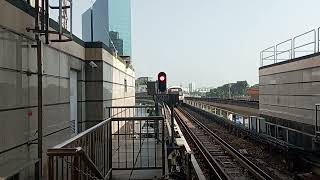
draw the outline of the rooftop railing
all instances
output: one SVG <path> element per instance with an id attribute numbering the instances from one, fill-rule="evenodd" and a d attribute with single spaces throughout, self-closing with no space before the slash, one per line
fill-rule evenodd
<path id="1" fill-rule="evenodd" d="M 290 39 L 281 42 L 273 46 L 269 47 L 265 49 L 260 52 L 260 66 L 264 66 L 296 58 L 312 54 L 319 52 L 320 32 L 320 26 L 317 30 L 313 29 L 309 31 L 296 36 Z"/>

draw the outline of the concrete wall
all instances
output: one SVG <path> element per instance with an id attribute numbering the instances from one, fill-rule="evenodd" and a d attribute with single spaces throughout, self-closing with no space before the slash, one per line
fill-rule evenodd
<path id="1" fill-rule="evenodd" d="M 286 128 L 290 128 L 298 133 L 306 133 L 301 137 L 297 137 L 300 135 L 296 135 L 296 140 L 301 139 L 297 143 L 304 147 L 306 141 L 310 142 L 310 138 L 315 134 L 315 104 L 320 103 L 320 58 L 319 54 L 316 54 L 303 57 L 260 68 L 259 73 L 259 87 L 260 93 L 259 98 L 260 114 L 265 117 L 267 121 L 276 124 L 283 126 Z"/>
<path id="2" fill-rule="evenodd" d="M 260 69 L 259 74 L 260 94 L 259 98 L 260 102 L 260 112 L 261 114 L 273 116 L 313 126 L 315 125 L 315 104 L 320 103 L 320 56 L 316 56 L 307 58 L 287 63 Z"/>
<path id="3" fill-rule="evenodd" d="M 36 143 L 37 135 L 37 104 L 38 98 L 37 93 L 38 89 L 37 82 L 36 50 L 30 46 L 35 43 L 32 39 L 28 39 L 7 30 L 0 28 L 0 101 L 0 162 L 0 176 L 7 176 L 17 168 L 30 162 L 36 160 L 36 153 L 37 145 L 31 143 Z M 84 88 L 83 82 L 85 75 L 85 62 L 77 58 L 62 52 L 49 46 L 43 46 L 43 143 L 44 157 L 47 148 L 55 145 L 71 137 L 74 132 L 71 127 L 70 116 L 69 89 L 69 75 L 70 69 L 78 71 L 78 99 L 83 99 L 85 98 L 81 92 Z M 85 117 L 85 112 L 80 101 L 79 103 L 78 118 L 79 125 Z"/>
<path id="4" fill-rule="evenodd" d="M 92 61 L 99 67 L 93 68 L 89 66 L 86 66 L 86 86 L 87 108 L 87 122 L 89 123 L 88 127 L 89 127 L 102 120 L 109 117 L 106 111 L 106 107 L 117 106 L 135 106 L 135 75 L 133 70 L 127 67 L 125 63 L 118 60 L 113 56 L 105 50 L 101 48 L 86 48 L 86 57 L 87 61 Z"/>
<path id="5" fill-rule="evenodd" d="M 78 130 L 82 131 L 103 120 L 105 113 L 105 108 L 114 105 L 122 106 L 135 104 L 134 79 L 134 70 L 126 66 L 125 62 L 113 56 L 104 46 L 99 43 L 87 44 L 75 37 L 75 41 L 60 43 L 52 43 L 43 46 L 42 52 L 43 66 L 43 148 L 44 167 L 46 165 L 46 149 L 62 142 L 74 135 L 72 124 L 70 120 L 70 70 L 77 70 Z M 34 26 L 34 20 L 32 16 L 32 8 L 28 7 L 23 1 L 0 1 L 0 17 L 11 17 L 9 18 L 0 18 L 0 179 L 20 172 L 20 179 L 33 179 L 34 171 L 34 164 L 37 159 L 37 120 L 37 65 L 36 50 L 30 46 L 34 43 L 34 34 L 27 32 L 25 28 Z M 92 60 L 97 64 L 98 68 L 93 68 L 88 64 Z M 124 78 L 127 82 L 127 91 L 125 91 Z M 90 48 L 98 44 L 99 48 Z M 50 39 L 57 38 L 51 34 Z"/>

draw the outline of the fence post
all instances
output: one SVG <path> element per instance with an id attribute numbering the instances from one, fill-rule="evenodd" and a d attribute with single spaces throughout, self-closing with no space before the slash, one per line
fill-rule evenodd
<path id="1" fill-rule="evenodd" d="M 80 157 L 79 159 L 79 154 L 77 153 L 76 155 L 75 153 L 73 165 L 73 171 L 72 169 L 73 174 L 72 179 L 74 180 L 78 180 L 79 178 L 79 171 L 77 170 L 80 170 L 79 163 Z"/>
<path id="2" fill-rule="evenodd" d="M 162 126 L 161 124 L 162 128 L 162 175 L 165 175 L 165 167 L 166 169 L 165 164 L 165 142 L 166 144 L 165 140 L 164 135 L 165 137 L 164 132 L 165 134 L 164 127 L 164 119 L 163 117 L 161 121 Z"/>
<path id="3" fill-rule="evenodd" d="M 54 179 L 54 175 L 53 170 L 54 172 L 53 163 L 53 158 L 54 157 L 50 156 L 48 158 L 48 180 L 53 180 Z M 39 179 L 37 176 L 36 179 Z"/>
<path id="4" fill-rule="evenodd" d="M 171 105 L 171 143 L 173 148 L 174 144 L 174 133 L 175 135 L 174 128 L 174 107 L 175 106 Z"/>
<path id="5" fill-rule="evenodd" d="M 107 170 L 111 170 L 110 173 L 110 180 L 112 177 L 112 120 L 111 118 L 109 124 L 108 128 L 109 142 L 108 140 L 109 146 L 109 160 L 108 158 L 109 165 L 109 169 Z"/>

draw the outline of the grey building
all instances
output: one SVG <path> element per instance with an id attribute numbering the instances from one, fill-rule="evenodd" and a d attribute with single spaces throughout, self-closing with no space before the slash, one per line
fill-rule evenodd
<path id="1" fill-rule="evenodd" d="M 94 41 L 93 36 L 93 12 L 92 8 L 87 9 L 82 15 L 82 37 L 83 41 L 88 42 L 92 42 Z"/>
<path id="2" fill-rule="evenodd" d="M 117 50 L 121 55 L 126 56 L 131 56 L 131 5 L 130 0 L 96 0 L 92 7 L 82 14 L 82 25 L 83 23 L 82 32 L 82 37 L 84 41 L 98 41 L 102 42 L 111 48 L 114 48 L 109 42 L 111 38 Z M 117 36 L 117 38 L 112 38 L 112 36 Z M 117 31 L 117 35 L 113 34 Z"/>
<path id="3" fill-rule="evenodd" d="M 102 42 L 106 45 L 108 46 L 109 44 L 109 21 L 108 4 L 108 0 L 96 0 L 92 7 L 85 11 L 82 15 L 82 39 L 86 42 L 94 42 L 98 41 Z"/>
<path id="4" fill-rule="evenodd" d="M 195 83 L 192 82 L 188 84 L 189 93 L 195 92 Z"/>
<path id="5" fill-rule="evenodd" d="M 147 92 L 147 82 L 152 81 L 152 78 L 150 77 L 140 77 L 136 79 L 135 83 L 136 93 L 142 93 Z"/>
<path id="6" fill-rule="evenodd" d="M 85 42 L 73 35 L 73 41 L 60 43 L 42 44 L 43 77 L 42 81 L 43 85 L 43 120 L 42 148 L 43 170 L 45 176 L 47 172 L 46 153 L 47 149 L 68 139 L 102 121 L 107 117 L 106 107 L 115 106 L 130 106 L 135 105 L 135 73 L 132 66 L 119 57 L 114 56 L 113 52 L 104 44 L 100 42 Z M 38 81 L 37 56 L 36 49 L 31 46 L 35 44 L 34 34 L 26 31 L 26 27 L 32 27 L 34 23 L 34 9 L 24 1 L 1 1 L 0 12 L 1 17 L 12 17 L 15 21 L 4 18 L 0 18 L 0 179 L 14 176 L 20 179 L 34 179 L 35 166 L 39 160 L 37 156 L 38 143 Z M 57 30 L 58 24 L 50 19 L 50 27 Z M 97 66 L 91 66 L 92 62 Z M 50 38 L 55 38 L 53 34 Z"/>

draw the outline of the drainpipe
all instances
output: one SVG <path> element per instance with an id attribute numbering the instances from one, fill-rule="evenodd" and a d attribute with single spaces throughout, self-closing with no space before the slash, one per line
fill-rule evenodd
<path id="1" fill-rule="evenodd" d="M 41 42 L 40 36 L 39 21 L 39 0 L 35 0 L 35 8 L 36 12 L 35 21 L 35 35 L 37 54 L 37 60 L 38 80 L 38 161 L 39 159 L 38 166 L 38 178 L 41 179 L 42 177 L 42 130 L 42 121 L 43 117 L 42 108 L 43 104 L 42 103 L 42 61 Z"/>

